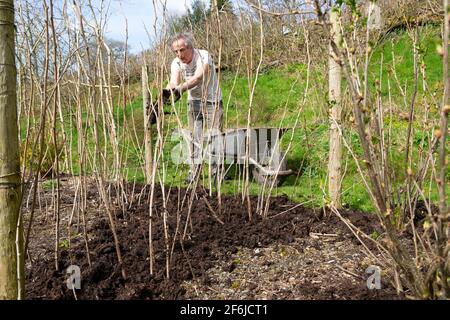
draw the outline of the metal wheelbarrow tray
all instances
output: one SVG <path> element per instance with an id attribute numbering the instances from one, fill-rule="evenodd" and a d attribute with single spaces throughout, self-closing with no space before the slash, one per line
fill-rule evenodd
<path id="1" fill-rule="evenodd" d="M 282 176 L 290 175 L 293 171 L 287 169 L 287 162 L 284 154 L 280 149 L 280 138 L 289 128 L 260 127 L 256 128 L 242 128 L 238 128 L 226 129 L 222 132 L 210 131 L 203 135 L 203 157 L 212 163 L 221 164 L 225 163 L 234 164 L 243 164 L 247 163 L 252 166 L 252 173 L 256 182 L 260 184 L 271 184 L 278 185 Z M 192 143 L 190 131 L 186 129 L 182 129 L 177 131 L 183 136 L 184 140 L 187 144 Z"/>

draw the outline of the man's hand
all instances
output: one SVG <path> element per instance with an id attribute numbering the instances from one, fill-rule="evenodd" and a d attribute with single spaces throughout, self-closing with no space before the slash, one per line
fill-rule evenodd
<path id="1" fill-rule="evenodd" d="M 162 96 L 164 104 L 170 104 L 172 95 L 173 95 L 173 97 L 174 103 L 178 101 L 181 97 L 181 93 L 179 89 L 178 88 L 170 89 L 163 89 L 162 92 Z"/>

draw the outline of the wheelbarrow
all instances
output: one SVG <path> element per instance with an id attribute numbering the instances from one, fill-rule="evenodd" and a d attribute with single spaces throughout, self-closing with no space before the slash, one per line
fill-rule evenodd
<path id="1" fill-rule="evenodd" d="M 253 128 L 242 128 L 226 129 L 225 131 L 213 130 L 209 130 L 203 137 L 202 146 L 197 146 L 202 152 L 203 159 L 209 159 L 210 163 L 222 164 L 226 162 L 233 164 L 248 164 L 252 166 L 252 174 L 256 182 L 260 184 L 269 184 L 278 185 L 281 177 L 292 174 L 292 170 L 287 169 L 287 162 L 284 154 L 280 149 L 280 138 L 290 128 L 261 127 Z M 172 139 L 181 135 L 186 143 L 187 148 L 181 149 L 190 152 L 189 144 L 194 144 L 190 131 L 186 129 L 177 129 L 173 132 Z M 163 89 L 162 93 L 162 99 L 165 104 L 169 103 L 172 98 L 174 102 L 179 100 L 181 96 L 179 92 Z M 172 151 L 172 159 L 176 164 L 180 158 L 176 153 L 179 148 L 175 147 Z M 190 156 L 185 157 L 185 163 L 190 163 Z M 156 111 L 153 116 L 156 118 Z"/>
<path id="2" fill-rule="evenodd" d="M 239 128 L 227 129 L 221 132 L 217 131 L 204 134 L 203 139 L 202 153 L 203 159 L 208 159 L 213 163 L 220 164 L 224 163 L 235 164 L 244 164 L 248 163 L 251 167 L 251 172 L 257 184 L 278 185 L 282 177 L 292 174 L 292 170 L 287 169 L 287 162 L 284 154 L 280 149 L 280 138 L 290 128 L 257 127 L 259 128 Z M 190 131 L 186 129 L 176 129 L 175 135 L 182 136 L 187 145 L 193 143 Z"/>

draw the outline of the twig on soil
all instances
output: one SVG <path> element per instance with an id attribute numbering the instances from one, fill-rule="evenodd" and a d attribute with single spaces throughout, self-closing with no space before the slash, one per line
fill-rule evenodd
<path id="1" fill-rule="evenodd" d="M 327 237 L 338 237 L 338 235 L 337 234 L 333 234 L 319 233 L 311 232 L 309 235 L 314 238 L 319 238 L 320 236 Z"/>
<path id="2" fill-rule="evenodd" d="M 202 197 L 208 209 L 216 220 L 221 224 L 224 225 L 224 222 L 218 217 L 208 201 L 204 195 L 203 197 Z"/>
<path id="3" fill-rule="evenodd" d="M 193 287 L 197 296 L 199 296 L 199 291 L 198 293 L 197 287 L 195 284 Z"/>
<path id="4" fill-rule="evenodd" d="M 366 250 L 366 254 L 373 257 L 378 263 L 383 264 L 378 257 L 376 257 L 362 240 L 359 235 L 361 235 L 370 240 L 374 242 L 378 247 L 378 248 L 383 249 L 387 251 L 385 248 L 376 241 L 370 237 L 368 236 L 353 224 L 342 216 L 336 208 L 332 206 L 331 209 L 350 230 L 353 234 L 363 246 Z M 380 251 L 381 254 L 381 249 Z"/>
<path id="5" fill-rule="evenodd" d="M 365 278 L 360 275 L 359 275 L 348 270 L 336 264 L 335 266 L 340 270 L 347 274 L 348 274 L 359 279 L 366 280 Z"/>
<path id="6" fill-rule="evenodd" d="M 314 200 L 310 200 L 302 203 L 300 203 L 292 207 L 291 208 L 274 215 L 268 218 L 273 218 L 285 213 L 286 213 L 297 208 L 298 207 L 306 204 L 313 201 Z"/>
<path id="7" fill-rule="evenodd" d="M 210 286 L 207 286 L 208 289 L 214 292 L 219 295 L 221 295 L 224 293 L 222 292 L 217 290 Z M 197 295 L 199 295 L 197 291 L 196 290 Z M 194 288 L 196 291 L 195 285 Z"/>

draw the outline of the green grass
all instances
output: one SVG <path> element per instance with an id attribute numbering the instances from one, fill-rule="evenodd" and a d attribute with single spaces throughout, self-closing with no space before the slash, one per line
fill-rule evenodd
<path id="1" fill-rule="evenodd" d="M 399 30 L 388 35 L 381 44 L 376 47 L 371 58 L 370 77 L 373 86 L 375 78 L 381 80 L 381 93 L 383 97 L 387 97 L 389 91 L 388 78 L 390 82 L 391 94 L 396 102 L 400 104 L 402 91 L 400 87 L 405 90 L 408 98 L 411 97 L 414 85 L 414 55 L 412 35 L 409 35 L 406 31 Z M 424 80 L 428 83 L 430 92 L 439 96 L 442 92 L 443 88 L 443 69 L 442 60 L 436 50 L 437 45 L 441 43 L 440 36 L 440 29 L 433 25 L 426 25 L 417 29 L 418 38 L 417 45 L 419 56 L 418 67 L 424 66 L 425 74 L 425 79 L 419 72 L 419 81 L 418 92 L 423 93 L 423 86 Z"/>

